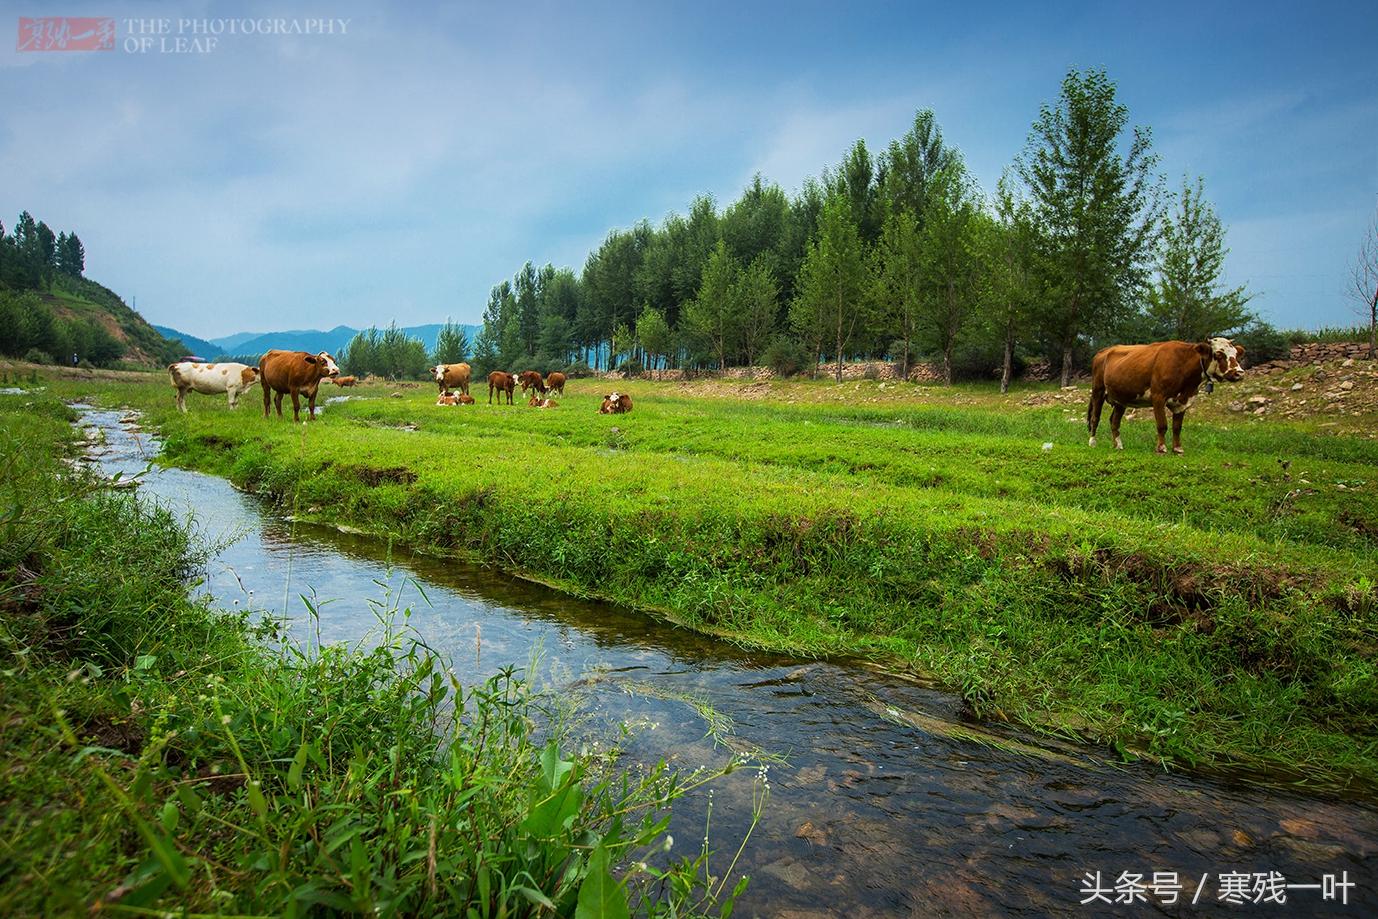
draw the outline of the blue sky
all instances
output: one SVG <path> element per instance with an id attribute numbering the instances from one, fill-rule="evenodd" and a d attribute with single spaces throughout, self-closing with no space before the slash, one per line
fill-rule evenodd
<path id="1" fill-rule="evenodd" d="M 89 275 L 115 289 L 152 321 L 208 338 L 237 331 L 479 319 L 490 287 L 529 260 L 579 267 L 609 229 L 687 209 L 698 192 L 729 204 L 756 171 L 790 191 L 838 159 L 859 136 L 876 151 L 907 129 L 917 108 L 929 107 L 986 190 L 1021 150 L 1040 104 L 1053 102 L 1068 68 L 1104 67 L 1116 82 L 1133 124 L 1149 126 L 1170 188 L 1199 174 L 1228 229 L 1227 279 L 1255 291 L 1254 308 L 1280 326 L 1351 325 L 1357 320 L 1344 284 L 1365 227 L 1378 207 L 1378 82 L 1372 67 L 1378 4 L 971 4 L 823 4 L 685 3 L 470 5 L 124 3 L 107 0 L 36 9 L 8 5 L 2 28 L 16 30 L 19 15 L 109 16 L 119 20 L 115 51 L 19 54 L 10 40 L 0 41 L 0 218 L 9 228 L 20 209 L 83 238 Z M 129 53 L 126 18 L 199 20 L 253 17 L 349 19 L 346 35 L 223 35 L 209 54 Z"/>

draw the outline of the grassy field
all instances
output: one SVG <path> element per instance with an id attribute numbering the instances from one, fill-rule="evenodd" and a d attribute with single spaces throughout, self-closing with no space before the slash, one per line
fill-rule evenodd
<path id="1" fill-rule="evenodd" d="M 471 688 L 382 608 L 380 631 L 358 647 L 331 646 L 316 654 L 277 646 L 274 627 L 188 600 L 188 585 L 204 558 L 178 519 L 61 461 L 73 449 L 72 411 L 48 393 L 0 395 L 0 653 L 4 684 L 0 706 L 0 915 L 67 915 L 109 911 L 124 915 L 312 915 L 627 916 L 628 904 L 649 916 L 718 914 L 735 896 L 722 879 L 709 880 L 705 852 L 662 854 L 670 804 L 714 775 L 676 776 L 661 765 L 634 771 L 618 765 L 614 752 L 567 753 L 562 706 L 509 671 Z"/>
<path id="2" fill-rule="evenodd" d="M 227 475 L 297 514 L 366 528 L 431 551 L 465 553 L 580 593 L 611 598 L 738 641 L 810 655 L 864 655 L 930 676 L 964 694 L 973 712 L 1181 764 L 1240 767 L 1281 780 L 1372 791 L 1378 787 L 1378 610 L 1374 558 L 1378 543 L 1378 449 L 1371 415 L 1342 413 L 1286 421 L 1231 413 L 1225 405 L 1252 390 L 1220 388 L 1186 423 L 1186 457 L 1154 456 L 1151 417 L 1126 420 L 1124 453 L 1086 447 L 1084 393 L 1032 386 L 1003 397 L 987 386 L 946 388 L 874 383 L 617 383 L 637 400 L 628 416 L 598 416 L 595 407 L 611 383 L 577 380 L 556 410 L 498 406 L 436 407 L 431 387 L 363 387 L 306 427 L 260 417 L 256 393 L 234 414 L 219 399 L 197 398 L 188 416 L 177 417 L 166 385 L 55 384 L 58 391 L 141 408 L 166 439 L 167 461 Z"/>

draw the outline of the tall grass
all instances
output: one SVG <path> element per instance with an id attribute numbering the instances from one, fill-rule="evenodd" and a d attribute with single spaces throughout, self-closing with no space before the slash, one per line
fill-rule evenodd
<path id="1" fill-rule="evenodd" d="M 577 754 L 550 699 L 512 669 L 471 687 L 404 625 L 402 612 L 384 603 L 377 633 L 359 644 L 306 650 L 266 643 L 276 626 L 189 601 L 186 586 L 202 560 L 183 527 L 169 513 L 64 465 L 57 456 L 69 442 L 69 410 L 51 398 L 17 396 L 0 400 L 0 652 L 6 687 L 0 713 L 0 914 L 67 914 L 103 906 L 127 914 L 174 909 L 182 914 L 581 915 L 690 915 L 728 911 L 740 890 L 708 872 L 708 851 L 667 851 L 671 804 L 718 773 L 676 776 L 662 764 L 642 770 L 624 768 L 613 755 Z"/>

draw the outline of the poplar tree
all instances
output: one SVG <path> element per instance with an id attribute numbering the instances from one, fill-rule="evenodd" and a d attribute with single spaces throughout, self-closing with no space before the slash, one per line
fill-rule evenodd
<path id="1" fill-rule="evenodd" d="M 1164 337 L 1194 342 L 1244 325 L 1252 317 L 1244 306 L 1251 298 L 1242 285 L 1228 290 L 1221 289 L 1220 282 L 1225 255 L 1230 251 L 1224 245 L 1224 229 L 1214 209 L 1204 197 L 1203 180 L 1198 178 L 1194 187 L 1185 181 L 1173 211 L 1163 221 L 1157 282 L 1149 291 L 1147 311 L 1156 333 Z"/>
<path id="2" fill-rule="evenodd" d="M 1152 173 L 1158 158 L 1151 151 L 1151 131 L 1134 127 L 1126 154 L 1119 151 L 1120 138 L 1128 122 L 1128 108 L 1116 101 L 1116 87 L 1103 70 L 1072 71 L 1065 77 L 1057 106 L 1043 105 L 1018 162 L 1018 172 L 1029 189 L 1040 224 L 1044 227 L 1041 265 L 1046 272 L 1048 299 L 1039 317 L 1048 337 L 1062 352 L 1062 385 L 1070 381 L 1074 347 L 1081 337 L 1106 329 L 1131 308 L 1144 285 L 1155 240 L 1160 182 Z"/>
<path id="3" fill-rule="evenodd" d="M 817 367 L 825 340 L 833 344 L 836 363 L 835 379 L 841 382 L 842 364 L 867 300 L 869 275 L 865 256 L 846 190 L 835 188 L 827 197 L 820 216 L 816 240 L 810 244 L 801 272 L 799 291 L 791 308 L 791 324 L 811 342 Z"/>

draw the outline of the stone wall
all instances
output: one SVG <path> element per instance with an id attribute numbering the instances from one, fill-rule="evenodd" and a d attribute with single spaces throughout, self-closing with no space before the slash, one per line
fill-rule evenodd
<path id="1" fill-rule="evenodd" d="M 1319 365 L 1326 362 L 1369 359 L 1369 351 L 1367 342 L 1339 342 L 1335 343 L 1306 343 L 1291 346 L 1289 357 L 1247 367 L 1249 374 L 1267 375 L 1284 372 L 1299 367 L 1309 365 Z"/>

